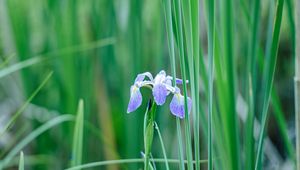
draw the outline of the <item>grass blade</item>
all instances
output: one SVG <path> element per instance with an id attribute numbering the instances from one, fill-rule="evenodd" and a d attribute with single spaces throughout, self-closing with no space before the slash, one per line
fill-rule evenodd
<path id="1" fill-rule="evenodd" d="M 171 66 L 172 77 L 176 77 L 176 69 L 175 50 L 175 44 L 173 30 L 172 13 L 172 7 L 171 0 L 164 0 L 165 17 L 167 30 L 168 43 L 170 56 Z M 179 165 L 179 169 L 182 170 L 184 169 L 183 156 L 183 146 L 182 141 L 181 126 L 179 118 L 176 118 L 177 135 L 178 141 L 178 151 L 180 163 Z M 174 78 L 172 81 L 172 85 L 175 86 L 176 86 L 176 81 Z"/>
<path id="2" fill-rule="evenodd" d="M 213 62 L 214 50 L 213 51 L 214 45 L 214 34 L 215 30 L 214 21 L 215 23 L 214 14 L 214 0 L 208 0 L 208 2 L 206 2 L 208 6 L 208 36 L 208 57 L 209 62 L 208 66 L 209 70 L 209 76 L 208 74 L 209 79 L 208 92 L 208 169 L 211 170 L 213 169 L 213 161 L 212 156 L 213 158 L 213 152 L 212 147 L 213 149 L 212 133 L 213 121 L 212 123 L 213 105 L 213 84 L 214 66 Z"/>
<path id="3" fill-rule="evenodd" d="M 8 153 L 4 159 L 0 161 L 0 169 L 3 168 L 5 168 L 8 163 L 12 160 L 14 156 L 28 144 L 33 140 L 46 131 L 57 125 L 67 121 L 71 121 L 75 119 L 74 118 L 72 115 L 61 115 L 50 120 L 33 131 L 22 140 Z"/>
<path id="4" fill-rule="evenodd" d="M 156 122 L 155 123 L 155 128 L 157 131 L 161 145 L 162 149 L 165 162 L 166 168 L 166 170 L 169 170 L 169 167 L 166 153 L 163 140 L 158 126 Z"/>
<path id="5" fill-rule="evenodd" d="M 300 169 L 300 125 L 300 3 L 299 1 L 295 1 L 295 12 L 296 30 L 295 28 L 296 34 L 296 38 L 295 59 L 295 76 L 294 80 L 295 88 L 295 107 L 296 127 L 296 165 L 297 169 Z"/>
<path id="6" fill-rule="evenodd" d="M 19 165 L 18 169 L 20 170 L 24 170 L 24 155 L 22 151 L 20 153 L 20 158 Z"/>
<path id="7" fill-rule="evenodd" d="M 85 44 L 68 47 L 63 49 L 43 54 L 38 55 L 34 57 L 24 60 L 12 65 L 6 67 L 0 70 L 0 79 L 10 74 L 20 70 L 31 66 L 36 64 L 54 59 L 62 57 L 69 56 L 66 54 L 72 54 L 89 50 L 95 49 L 109 45 L 113 44 L 116 40 L 113 38 L 107 38 L 105 39 L 104 39 L 89 43 Z M 42 57 L 45 56 L 47 57 Z"/>
<path id="8" fill-rule="evenodd" d="M 250 42 L 248 48 L 247 65 L 245 89 L 247 102 L 249 106 L 246 122 L 246 135 L 245 139 L 246 161 L 246 169 L 251 170 L 254 168 L 255 156 L 254 158 L 255 151 L 254 153 L 255 143 L 253 136 L 254 127 L 255 111 L 255 107 L 254 100 L 256 97 L 256 62 L 258 51 L 258 46 L 259 42 L 258 35 L 260 19 L 260 2 L 259 0 L 255 0 L 253 3 L 252 8 L 252 14 L 250 24 L 250 32 L 249 36 Z"/>
<path id="9" fill-rule="evenodd" d="M 84 122 L 84 103 L 82 99 L 79 102 L 78 107 L 76 119 L 74 128 L 73 141 L 72 157 L 71 166 L 73 166 L 80 165 L 82 161 L 83 141 Z"/>
<path id="10" fill-rule="evenodd" d="M 255 167 L 256 170 L 261 169 L 262 165 L 262 158 L 263 142 L 266 124 L 268 116 L 268 111 L 269 103 L 274 76 L 274 74 L 276 66 L 277 54 L 278 50 L 279 38 L 281 25 L 282 15 L 284 0 L 278 0 L 276 9 L 276 13 L 274 26 L 272 39 L 272 43 L 270 55 L 267 58 L 266 66 L 263 73 L 263 92 L 264 92 L 262 112 L 262 120 L 259 139 L 257 154 L 256 158 Z"/>
<path id="11" fill-rule="evenodd" d="M 80 165 L 78 166 L 65 169 L 66 170 L 74 170 L 90 168 L 100 166 L 110 165 L 115 164 L 121 164 L 138 163 L 143 163 L 144 161 L 144 159 L 140 158 L 134 158 L 132 159 L 128 159 L 110 160 L 105 161 L 93 162 L 89 163 Z M 162 159 L 157 158 L 153 159 L 149 159 L 152 161 L 158 163 L 164 163 L 165 161 L 165 159 Z M 169 163 L 173 163 L 176 164 L 180 163 L 180 160 L 174 159 L 169 159 L 167 160 Z M 200 163 L 207 163 L 207 160 L 200 160 Z M 186 160 L 184 160 L 184 163 L 186 164 L 189 162 Z M 195 163 L 195 161 L 191 162 L 194 163 Z"/>
<path id="12" fill-rule="evenodd" d="M 0 133 L 0 137 L 2 136 L 4 132 L 8 130 L 9 128 L 16 120 L 20 115 L 26 108 L 32 100 L 45 85 L 48 81 L 52 75 L 53 74 L 52 70 L 51 73 L 50 71 L 42 82 L 38 87 L 25 102 L 12 117 L 4 127 L 2 131 Z"/>
<path id="13" fill-rule="evenodd" d="M 179 48 L 179 53 L 181 73 L 183 82 L 186 82 L 186 67 L 185 69 L 186 61 L 186 57 L 184 51 L 185 48 L 184 47 L 183 29 L 182 14 L 182 4 L 181 0 L 177 0 L 175 4 L 176 4 L 177 20 L 179 37 L 178 36 Z M 191 170 L 193 169 L 192 160 L 191 138 L 189 117 L 187 105 L 187 87 L 186 83 L 183 83 L 184 104 L 185 115 L 184 119 L 185 131 L 186 148 L 186 152 L 188 163 L 188 169 Z"/>

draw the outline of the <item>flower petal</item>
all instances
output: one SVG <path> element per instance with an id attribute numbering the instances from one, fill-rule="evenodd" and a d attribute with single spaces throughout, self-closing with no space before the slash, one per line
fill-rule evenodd
<path id="1" fill-rule="evenodd" d="M 172 114 L 182 119 L 182 117 L 183 119 L 185 115 L 184 102 L 184 96 L 183 96 L 179 93 L 175 93 L 177 94 L 174 94 L 173 98 L 170 104 L 170 109 Z M 187 100 L 188 98 L 188 113 L 190 113 L 192 105 L 192 102 L 190 98 L 188 96 Z"/>
<path id="2" fill-rule="evenodd" d="M 183 80 L 178 78 L 174 79 L 176 80 L 176 84 L 182 84 L 183 82 Z M 169 80 L 169 82 L 173 80 L 173 77 L 169 76 L 166 77 L 168 83 Z M 190 81 L 186 80 L 186 84 L 187 83 Z"/>
<path id="3" fill-rule="evenodd" d="M 155 76 L 154 81 L 155 84 L 162 83 L 166 80 L 166 72 L 163 70 L 162 70 Z"/>
<path id="4" fill-rule="evenodd" d="M 158 106 L 159 105 L 163 105 L 165 103 L 167 95 L 169 94 L 167 89 L 165 85 L 161 83 L 157 84 L 155 84 L 152 91 L 153 93 L 154 99 Z"/>
<path id="5" fill-rule="evenodd" d="M 135 84 L 136 82 L 140 82 L 144 80 L 146 75 L 152 82 L 153 79 L 152 74 L 149 72 L 143 72 L 145 73 L 138 74 L 135 80 Z"/>
<path id="6" fill-rule="evenodd" d="M 131 95 L 130 93 L 130 98 L 127 110 L 127 113 L 133 112 L 134 111 L 141 105 L 142 101 L 142 96 L 140 91 L 139 88 L 134 85 L 132 86 L 131 87 L 130 91 Z"/>

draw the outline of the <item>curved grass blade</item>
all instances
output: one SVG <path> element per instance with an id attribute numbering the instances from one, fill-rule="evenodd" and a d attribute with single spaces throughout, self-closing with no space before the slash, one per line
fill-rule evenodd
<path id="1" fill-rule="evenodd" d="M 80 165 L 82 161 L 83 141 L 84 122 L 84 103 L 82 99 L 79 102 L 78 107 L 76 119 L 74 128 L 73 141 L 72 157 L 71 166 L 73 166 Z"/>
<path id="2" fill-rule="evenodd" d="M 262 165 L 262 158 L 263 142 L 268 115 L 269 99 L 270 101 L 271 92 L 274 76 L 274 74 L 276 66 L 277 54 L 278 50 L 279 38 L 281 25 L 282 15 L 284 0 L 278 0 L 276 9 L 276 13 L 274 26 L 272 39 L 272 43 L 270 55 L 267 58 L 266 66 L 263 73 L 263 92 L 264 92 L 262 112 L 262 120 L 259 139 L 258 147 L 255 165 L 255 169 L 257 170 L 261 169 Z"/>
<path id="3" fill-rule="evenodd" d="M 7 167 L 6 166 L 17 154 L 21 150 L 28 144 L 33 140 L 46 131 L 57 125 L 67 121 L 71 121 L 74 120 L 74 116 L 72 115 L 66 114 L 68 115 L 62 115 L 54 118 L 45 123 L 36 129 L 28 135 L 22 140 L 8 153 L 4 159 L 0 161 L 0 169 L 3 168 Z"/>
<path id="4" fill-rule="evenodd" d="M 111 160 L 103 161 L 87 163 L 88 164 L 83 164 L 78 166 L 65 169 L 66 170 L 74 170 L 90 168 L 95 167 L 108 165 L 117 164 L 121 164 L 138 163 L 143 163 L 144 161 L 144 159 L 142 158 L 132 158 L 134 159 L 129 159 Z M 152 161 L 158 163 L 164 163 L 165 161 L 165 159 L 153 158 L 155 159 L 149 159 Z M 173 163 L 176 164 L 180 163 L 180 160 L 174 159 L 169 159 L 167 160 L 169 163 Z M 207 160 L 200 160 L 200 163 L 207 163 Z M 186 164 L 189 162 L 186 160 L 184 160 L 184 163 Z M 192 163 L 195 163 L 195 161 L 192 161 Z"/>
<path id="5" fill-rule="evenodd" d="M 67 54 L 71 54 L 79 52 L 83 52 L 85 51 L 94 49 L 109 45 L 115 43 L 115 39 L 113 38 L 107 38 L 105 39 L 104 39 L 89 43 L 70 47 L 55 51 L 43 54 L 38 55 L 29 59 L 22 61 L 4 68 L 0 70 L 0 79 L 8 75 L 17 71 L 31 66 L 39 63 L 44 62 L 61 57 L 68 56 Z M 47 56 L 45 57 L 42 56 Z"/>
<path id="6" fill-rule="evenodd" d="M 4 127 L 2 131 L 0 133 L 0 138 L 4 133 L 4 132 L 8 130 L 9 128 L 16 120 L 20 115 L 26 108 L 28 105 L 32 100 L 45 85 L 48 81 L 52 75 L 53 73 L 53 71 L 51 71 L 51 73 L 50 71 L 42 82 L 38 87 L 25 102 L 12 117 Z"/>

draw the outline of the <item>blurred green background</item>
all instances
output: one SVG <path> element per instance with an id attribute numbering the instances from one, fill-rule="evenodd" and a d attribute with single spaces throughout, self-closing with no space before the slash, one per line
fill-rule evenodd
<path id="1" fill-rule="evenodd" d="M 155 74 L 164 69 L 170 74 L 170 63 L 169 59 L 163 7 L 161 0 L 13 0 L 0 0 L 0 53 L 2 70 L 16 63 L 30 59 L 37 59 L 27 67 L 2 77 L 0 81 L 0 129 L 23 104 L 42 82 L 49 71 L 53 71 L 51 78 L 33 99 L 13 125 L 0 139 L 0 159 L 4 158 L 7 153 L 22 139 L 32 131 L 52 118 L 62 114 L 76 114 L 79 98 L 84 100 L 84 118 L 83 163 L 105 160 L 131 158 L 140 158 L 143 150 L 143 116 L 147 100 L 151 93 L 147 88 L 142 90 L 144 98 L 142 107 L 132 114 L 126 114 L 129 97 L 129 89 L 138 73 L 149 71 Z M 73 138 L 73 122 L 58 125 L 38 137 L 23 150 L 29 167 L 33 169 L 60 169 L 69 167 L 70 163 Z M 294 132 L 293 78 L 294 70 L 292 33 L 289 18 L 289 12 L 285 6 L 280 40 L 278 61 L 275 79 L 275 88 L 279 96 L 279 102 L 283 109 L 291 141 L 295 139 Z M 177 147 L 175 118 L 169 113 L 168 106 L 158 107 L 157 119 L 165 144 L 168 158 L 177 158 Z M 275 159 L 279 159 L 283 166 L 286 162 L 287 152 L 281 139 L 273 116 L 271 113 L 268 132 Z M 265 43 L 265 36 L 268 19 L 269 2 L 262 2 L 261 44 Z M 237 40 L 241 44 L 234 50 L 238 53 L 237 64 L 238 70 L 243 70 L 244 64 L 243 40 Z M 204 11 L 200 12 L 201 40 L 203 48 L 207 46 Z M 142 164 L 134 163 L 132 164 L 107 166 L 102 168 L 115 169 L 136 169 L 141 168 Z M 245 26 L 245 19 L 242 13 L 237 19 L 237 34 L 242 37 Z M 155 136 L 152 154 L 156 157 L 162 157 L 159 141 Z M 201 139 L 201 158 L 206 159 L 206 141 Z M 236 0 L 236 9 L 246 5 L 250 2 Z M 163 164 L 157 164 L 158 168 L 163 169 Z M 207 51 L 203 50 L 205 59 Z"/>

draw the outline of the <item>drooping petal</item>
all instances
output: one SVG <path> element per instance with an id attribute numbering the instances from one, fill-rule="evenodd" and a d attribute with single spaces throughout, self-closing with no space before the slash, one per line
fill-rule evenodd
<path id="1" fill-rule="evenodd" d="M 184 102 L 184 96 L 183 96 L 179 93 L 175 93 L 172 100 L 170 104 L 170 109 L 172 114 L 182 119 L 182 117 L 183 119 L 185 115 Z M 192 102 L 190 98 L 189 97 L 187 98 L 188 102 L 188 113 L 190 113 L 192 105 Z"/>
<path id="2" fill-rule="evenodd" d="M 183 82 L 183 80 L 178 78 L 174 79 L 176 80 L 176 84 L 182 84 Z M 169 82 L 173 80 L 173 77 L 169 76 L 166 77 L 167 82 Z M 190 81 L 186 80 L 186 84 L 187 83 Z"/>
<path id="3" fill-rule="evenodd" d="M 163 105 L 165 103 L 167 95 L 169 94 L 167 89 L 165 85 L 166 84 L 160 83 L 159 84 L 155 84 L 152 91 L 154 98 L 154 99 L 158 106 L 159 105 Z"/>
<path id="4" fill-rule="evenodd" d="M 162 70 L 155 76 L 154 81 L 155 84 L 161 83 L 165 83 L 164 82 L 166 79 L 166 72 L 163 70 Z"/>
<path id="5" fill-rule="evenodd" d="M 134 111 L 141 105 L 142 101 L 142 96 L 140 91 L 139 88 L 134 85 L 132 87 L 131 85 L 130 94 L 130 98 L 127 110 L 127 113 L 133 112 Z"/>
<path id="6" fill-rule="evenodd" d="M 143 72 L 145 73 L 138 74 L 135 80 L 135 84 L 136 82 L 140 82 L 144 80 L 146 76 L 152 81 L 153 79 L 152 74 L 149 72 Z"/>

